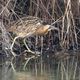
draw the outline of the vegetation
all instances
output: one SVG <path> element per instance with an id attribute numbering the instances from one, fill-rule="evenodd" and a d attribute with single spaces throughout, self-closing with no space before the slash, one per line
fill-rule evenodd
<path id="1" fill-rule="evenodd" d="M 18 70 L 22 69 L 26 70 L 30 65 L 31 64 L 34 63 L 33 68 L 35 65 L 36 70 L 36 74 L 37 72 L 36 64 L 38 67 L 38 62 L 40 67 L 41 73 L 43 73 L 43 68 L 44 66 L 43 61 L 49 63 L 49 66 L 54 63 L 56 62 L 57 64 L 58 71 L 56 71 L 57 73 L 57 75 L 60 79 L 60 80 L 76 80 L 76 75 L 77 77 L 79 73 L 76 73 L 79 68 L 79 54 L 74 54 L 80 52 L 74 52 L 80 49 L 80 13 L 80 0 L 0 0 L 0 53 L 2 64 L 1 62 L 2 66 L 8 65 L 6 69 L 10 67 L 10 64 L 13 70 L 16 71 L 18 66 L 20 66 L 20 69 Z M 17 41 L 14 47 L 14 51 L 16 54 L 20 54 L 17 58 L 12 56 L 12 54 L 10 50 L 10 47 L 13 41 L 13 39 L 15 35 L 14 33 L 9 33 L 7 30 L 13 22 L 22 18 L 29 15 L 32 16 L 40 17 L 39 18 L 48 24 L 52 25 L 60 29 L 58 30 L 60 31 L 51 31 L 46 35 L 42 37 L 40 36 L 36 36 L 25 39 L 28 40 L 28 44 L 31 49 L 35 51 L 40 51 L 42 55 L 40 58 L 40 56 L 36 57 L 33 55 L 26 54 L 26 50 L 22 41 L 22 39 L 17 40 Z M 29 66 L 26 67 L 26 66 L 28 62 L 29 62 Z M 72 51 L 73 49 L 73 52 L 69 53 L 69 51 Z M 60 73 L 60 75 L 59 75 L 58 70 Z M 67 57 L 71 57 L 71 58 L 67 58 Z M 20 44 L 18 43 L 19 41 L 20 43 Z M 73 59 L 72 57 L 70 56 L 73 56 Z M 31 63 L 29 61 L 31 60 Z M 52 59 L 54 58 L 55 60 Z M 72 60 L 70 59 L 72 58 Z M 74 64 L 74 68 L 73 66 Z M 78 76 L 77 78 L 79 78 Z M 70 65 L 72 66 L 69 66 Z M 66 66 L 68 67 L 65 67 Z"/>

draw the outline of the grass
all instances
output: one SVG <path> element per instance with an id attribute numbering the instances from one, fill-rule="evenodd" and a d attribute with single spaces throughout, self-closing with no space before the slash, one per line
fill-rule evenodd
<path id="1" fill-rule="evenodd" d="M 80 45 L 80 27 L 79 29 L 80 23 L 79 24 L 80 18 L 80 14 L 79 16 L 80 10 L 80 1 L 78 0 L 45 0 L 4 0 L 6 1 L 1 0 L 0 3 L 1 7 L 0 8 L 0 40 L 1 51 L 3 52 L 4 50 L 4 53 L 6 60 L 12 64 L 13 66 L 11 67 L 15 67 L 14 65 L 16 65 L 16 60 L 14 59 L 13 61 L 13 57 L 12 57 L 10 52 L 9 49 L 11 45 L 11 38 L 9 36 L 7 30 L 6 32 L 6 28 L 10 27 L 10 24 L 16 20 L 19 19 L 22 21 L 21 19 L 22 17 L 30 15 L 31 16 L 36 16 L 38 17 L 49 24 L 50 24 L 59 28 L 59 30 L 58 32 L 54 31 L 49 32 L 46 36 L 43 36 L 43 40 L 42 41 L 41 37 L 37 37 L 36 40 L 31 38 L 29 38 L 29 42 L 32 44 L 30 45 L 35 51 L 37 47 L 37 50 L 40 50 L 43 55 L 44 53 L 44 51 L 46 51 L 51 48 L 56 52 L 58 52 L 57 47 L 56 49 L 55 46 L 57 42 L 59 48 L 64 51 L 68 50 L 72 50 L 74 51 L 79 49 Z M 59 60 L 58 65 L 56 71 L 56 76 L 54 80 L 76 80 L 76 78 L 80 79 L 79 74 L 80 76 L 79 67 L 79 61 L 74 57 L 70 59 L 69 60 Z M 41 69 L 40 67 L 42 73 L 44 72 L 43 67 L 45 67 L 43 63 L 43 56 L 42 56 L 40 60 L 34 62 L 39 62 L 41 67 Z M 21 52 L 22 54 L 21 49 L 22 49 L 25 47 L 20 45 L 20 48 L 18 52 Z M 35 68 L 37 74 L 37 67 L 35 64 Z M 50 65 L 49 63 L 49 69 L 51 73 L 50 67 Z M 50 57 L 49 61 L 53 60 Z M 55 41 L 57 41 L 56 37 L 58 38 L 58 42 Z M 45 58 L 47 58 L 51 55 L 49 55 L 47 54 L 48 57 Z M 22 60 L 22 64 L 24 60 L 21 59 Z M 50 54 L 50 52 L 48 53 Z M 2 52 L 1 54 L 3 54 Z M 46 54 L 44 55 L 46 56 Z M 63 59 L 63 57 L 61 58 Z M 54 49 L 55 48 L 55 51 Z M 33 64 L 33 61 L 32 62 Z M 34 65 L 33 66 L 34 68 Z"/>

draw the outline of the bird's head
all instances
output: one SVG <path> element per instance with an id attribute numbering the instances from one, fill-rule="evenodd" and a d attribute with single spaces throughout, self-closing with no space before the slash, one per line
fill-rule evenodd
<path id="1" fill-rule="evenodd" d="M 48 33 L 49 31 L 53 30 L 57 30 L 58 32 L 58 28 L 55 27 L 47 24 L 37 24 L 40 26 L 36 29 L 35 34 L 40 35 L 44 35 Z"/>
<path id="2" fill-rule="evenodd" d="M 50 25 L 45 25 L 45 29 L 48 29 L 48 31 L 54 30 L 58 30 L 56 31 L 60 30 L 54 26 Z"/>

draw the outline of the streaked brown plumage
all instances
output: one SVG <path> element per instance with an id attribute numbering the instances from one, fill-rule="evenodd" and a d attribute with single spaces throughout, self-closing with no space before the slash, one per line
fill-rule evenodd
<path id="1" fill-rule="evenodd" d="M 52 29 L 56 29 L 56 30 L 58 29 L 54 27 L 46 24 L 42 24 L 45 23 L 37 17 L 27 16 L 29 17 L 22 18 L 20 19 L 16 22 L 9 28 L 7 30 L 10 32 L 12 32 L 16 34 L 16 36 L 13 41 L 11 48 L 12 53 L 15 57 L 16 54 L 12 51 L 14 50 L 12 49 L 17 38 L 21 37 L 22 38 L 29 37 L 33 35 L 43 35 L 48 33 L 48 31 L 50 31 Z M 25 42 L 24 40 L 24 42 L 28 50 L 29 51 L 33 53 L 28 47 Z"/>

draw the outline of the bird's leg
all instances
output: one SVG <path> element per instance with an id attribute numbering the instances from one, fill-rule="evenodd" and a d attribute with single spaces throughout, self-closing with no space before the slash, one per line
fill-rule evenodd
<path id="1" fill-rule="evenodd" d="M 27 44 L 26 43 L 26 39 L 25 37 L 23 41 L 26 48 L 27 48 L 28 52 L 32 52 L 30 53 L 35 54 L 35 52 L 31 51 Z"/>
<path id="2" fill-rule="evenodd" d="M 15 37 L 12 44 L 10 48 L 13 56 L 15 57 L 16 55 L 13 51 L 14 44 L 17 38 L 19 38 L 19 36 Z"/>

